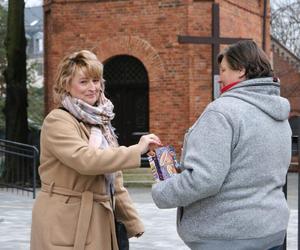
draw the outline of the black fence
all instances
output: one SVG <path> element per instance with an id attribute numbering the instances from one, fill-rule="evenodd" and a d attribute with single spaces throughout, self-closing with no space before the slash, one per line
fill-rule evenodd
<path id="1" fill-rule="evenodd" d="M 13 190 L 31 192 L 34 199 L 36 195 L 37 175 L 36 177 L 39 153 L 38 149 L 34 146 L 10 141 L 6 140 L 0 139 L 0 187 Z"/>

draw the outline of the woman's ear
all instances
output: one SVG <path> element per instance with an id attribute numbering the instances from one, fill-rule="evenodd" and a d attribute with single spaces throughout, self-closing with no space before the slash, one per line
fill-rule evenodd
<path id="1" fill-rule="evenodd" d="M 65 86 L 65 89 L 68 94 L 70 93 L 70 84 L 68 81 Z"/>
<path id="2" fill-rule="evenodd" d="M 239 70 L 239 77 L 240 79 L 245 78 L 246 71 L 245 68 L 243 68 Z"/>

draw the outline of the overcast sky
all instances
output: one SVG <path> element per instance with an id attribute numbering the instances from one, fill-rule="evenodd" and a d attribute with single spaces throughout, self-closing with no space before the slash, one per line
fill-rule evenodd
<path id="1" fill-rule="evenodd" d="M 26 7 L 41 6 L 43 1 L 44 0 L 25 0 Z"/>
<path id="2" fill-rule="evenodd" d="M 23 0 L 25 1 L 25 5 L 26 7 L 41 6 L 43 1 L 44 0 Z M 9 0 L 0 0 L 0 4 L 5 4 L 7 7 L 8 1 Z"/>
<path id="3" fill-rule="evenodd" d="M 26 6 L 26 7 L 41 6 L 43 1 L 44 0 L 25 0 Z M 291 2 L 295 2 L 300 0 L 270 0 L 271 4 L 275 7 L 278 4 L 288 2 L 288 3 Z M 3 0 L 6 2 L 9 0 Z"/>
<path id="4" fill-rule="evenodd" d="M 27 7 L 37 6 L 41 6 L 43 1 L 44 0 L 25 0 L 26 6 Z M 276 6 L 279 2 L 280 5 L 280 3 L 289 2 L 298 1 L 296 0 L 270 0 L 272 5 L 274 6 L 274 3 Z"/>
<path id="5" fill-rule="evenodd" d="M 37 6 L 42 5 L 43 0 L 25 0 L 26 6 L 26 7 Z M 292 0 L 270 0 L 272 5 L 274 3 L 280 3 L 289 2 Z M 294 0 L 296 1 L 298 0 Z"/>

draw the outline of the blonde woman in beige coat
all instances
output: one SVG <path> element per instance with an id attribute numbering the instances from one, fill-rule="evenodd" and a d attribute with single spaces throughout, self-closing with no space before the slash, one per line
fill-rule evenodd
<path id="1" fill-rule="evenodd" d="M 114 193 L 116 218 L 124 223 L 128 232 L 128 237 L 139 236 L 144 232 L 144 227 L 135 209 L 127 191 L 123 186 L 122 170 L 140 167 L 141 155 L 148 151 L 150 146 L 160 145 L 160 139 L 153 134 L 142 136 L 138 144 L 128 147 L 118 145 L 111 123 L 114 116 L 112 103 L 104 95 L 103 66 L 91 51 L 82 50 L 64 58 L 59 67 L 57 78 L 55 82 L 54 91 L 58 99 L 60 108 L 52 110 L 45 119 L 43 125 L 41 133 L 41 154 L 39 172 L 41 178 L 42 186 L 34 205 L 32 215 L 31 250 L 97 250 L 117 250 L 118 246 L 115 233 L 114 216 L 111 203 L 110 189 Z"/>

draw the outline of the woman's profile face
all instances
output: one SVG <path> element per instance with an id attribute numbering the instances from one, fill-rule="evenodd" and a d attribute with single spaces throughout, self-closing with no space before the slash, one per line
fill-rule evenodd
<path id="1" fill-rule="evenodd" d="M 227 60 L 225 56 L 224 56 L 221 63 L 220 64 L 220 81 L 221 88 L 222 88 L 231 83 L 239 81 L 242 81 L 246 79 L 244 75 L 245 74 L 245 70 L 235 70 L 231 69 Z"/>
<path id="2" fill-rule="evenodd" d="M 69 92 L 71 96 L 82 100 L 90 105 L 94 105 L 99 99 L 101 84 L 100 79 L 93 79 L 85 76 L 81 70 L 78 70 L 75 74 L 70 83 L 68 87 L 68 92 Z"/>

